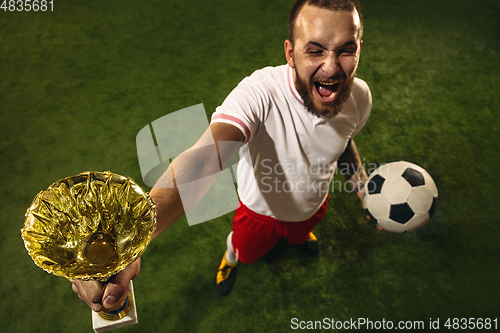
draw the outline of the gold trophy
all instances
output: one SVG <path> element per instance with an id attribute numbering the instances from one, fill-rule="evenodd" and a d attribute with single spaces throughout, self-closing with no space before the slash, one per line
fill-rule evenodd
<path id="1" fill-rule="evenodd" d="M 20 230 L 25 246 L 36 265 L 50 273 L 70 279 L 107 281 L 142 255 L 150 241 L 151 235 L 156 227 L 156 207 L 151 199 L 132 179 L 109 172 L 85 172 L 78 175 L 61 179 L 37 195 L 26 212 L 25 226 Z M 137 323 L 133 286 L 131 281 L 128 297 L 120 309 L 107 313 L 101 312 L 97 314 L 93 312 L 93 324 L 95 332 L 101 332 Z"/>

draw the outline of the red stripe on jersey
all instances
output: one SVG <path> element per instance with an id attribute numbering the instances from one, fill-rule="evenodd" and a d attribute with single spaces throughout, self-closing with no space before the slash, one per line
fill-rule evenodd
<path id="1" fill-rule="evenodd" d="M 244 130 L 246 135 L 246 140 L 247 142 L 250 137 L 250 131 L 247 125 L 237 118 L 229 115 L 223 114 L 217 114 L 212 118 L 213 120 L 220 119 L 228 120 L 236 123 L 242 127 L 243 127 Z"/>

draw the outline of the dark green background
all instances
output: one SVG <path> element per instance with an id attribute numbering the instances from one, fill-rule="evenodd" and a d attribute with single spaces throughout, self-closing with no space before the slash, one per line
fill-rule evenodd
<path id="1" fill-rule="evenodd" d="M 423 228 L 411 233 L 396 235 L 378 231 L 366 221 L 356 196 L 334 191 L 325 220 L 316 228 L 322 251 L 314 258 L 288 247 L 280 260 L 273 258 L 240 268 L 234 290 L 226 299 L 216 293 L 215 276 L 231 226 L 231 214 L 190 228 L 183 218 L 147 248 L 135 287 L 140 323 L 121 332 L 289 332 L 292 318 L 307 320 L 366 318 L 375 321 L 424 320 L 440 318 L 441 329 L 447 318 L 498 318 L 500 289 L 498 196 L 499 134 L 499 4 L 493 0 L 417 1 L 362 1 L 365 18 L 364 44 L 358 76 L 371 85 L 374 112 L 356 141 L 366 164 L 405 160 L 421 165 L 433 175 L 441 194 L 436 216 Z M 286 18 L 292 1 L 55 1 L 53 12 L 0 12 L 0 176 L 0 322 L 2 332 L 92 332 L 89 308 L 71 291 L 70 283 L 36 267 L 24 248 L 19 231 L 24 221 L 24 214 L 35 195 L 56 180 L 88 170 L 111 171 L 134 178 L 142 185 L 134 138 L 140 129 L 160 116 L 202 102 L 209 116 L 241 79 L 260 67 L 284 64 L 283 43 L 286 38 Z"/>

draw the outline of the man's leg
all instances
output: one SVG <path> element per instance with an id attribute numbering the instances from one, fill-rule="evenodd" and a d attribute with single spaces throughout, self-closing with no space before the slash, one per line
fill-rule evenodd
<path id="1" fill-rule="evenodd" d="M 224 295 L 228 295 L 234 283 L 236 266 L 237 261 L 249 264 L 259 259 L 265 255 L 271 250 L 281 237 L 281 228 L 280 223 L 276 223 L 274 219 L 257 214 L 242 205 L 236 210 L 233 222 L 233 231 L 228 235 L 227 242 L 227 249 L 222 259 L 217 276 L 217 284 L 219 292 Z"/>
<path id="2" fill-rule="evenodd" d="M 232 243 L 232 239 L 233 231 L 231 231 L 228 236 L 226 241 L 227 249 L 225 256 L 226 260 L 229 264 L 234 265 L 237 263 L 238 259 L 236 256 Z"/>
<path id="3" fill-rule="evenodd" d="M 238 260 L 234 252 L 232 244 L 232 237 L 233 231 L 231 231 L 228 236 L 226 241 L 227 247 L 218 270 L 216 278 L 217 285 L 219 293 L 225 296 L 229 294 L 231 290 L 234 283 L 236 271 L 236 265 Z"/>

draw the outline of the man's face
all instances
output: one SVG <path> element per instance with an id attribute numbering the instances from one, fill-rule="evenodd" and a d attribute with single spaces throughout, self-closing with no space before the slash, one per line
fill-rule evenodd
<path id="1" fill-rule="evenodd" d="M 350 94 L 350 90 L 357 70 L 362 43 L 360 33 L 360 21 L 357 11 L 350 12 L 342 10 L 334 11 L 306 5 L 301 10 L 296 20 L 294 34 L 294 46 L 288 39 L 285 43 L 285 50 L 287 61 L 293 70 L 295 87 L 303 99 L 308 110 L 315 115 L 329 118 L 338 114 Z"/>

